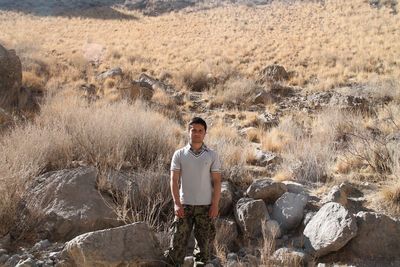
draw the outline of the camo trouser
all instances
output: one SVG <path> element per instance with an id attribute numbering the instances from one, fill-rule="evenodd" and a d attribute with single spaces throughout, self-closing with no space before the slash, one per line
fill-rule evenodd
<path id="1" fill-rule="evenodd" d="M 176 217 L 171 227 L 173 232 L 169 250 L 166 253 L 166 255 L 172 265 L 177 266 L 183 264 L 184 259 L 186 252 L 187 243 L 192 231 L 194 225 L 194 235 L 200 252 L 196 256 L 196 261 L 207 262 L 210 258 L 211 248 L 215 235 L 215 228 L 213 220 L 209 217 L 208 213 L 211 205 L 194 206 L 188 205 L 184 205 L 185 218 L 180 218 Z"/>

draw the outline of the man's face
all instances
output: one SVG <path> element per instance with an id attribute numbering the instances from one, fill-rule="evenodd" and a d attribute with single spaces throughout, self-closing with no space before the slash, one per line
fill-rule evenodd
<path id="1" fill-rule="evenodd" d="M 202 143 L 205 137 L 206 133 L 204 126 L 201 124 L 192 124 L 189 129 L 189 132 L 191 143 Z"/>

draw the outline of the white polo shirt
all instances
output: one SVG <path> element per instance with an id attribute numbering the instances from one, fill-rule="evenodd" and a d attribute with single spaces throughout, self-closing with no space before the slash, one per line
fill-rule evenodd
<path id="1" fill-rule="evenodd" d="M 199 154 L 197 154 L 191 150 L 191 145 L 189 144 L 184 147 L 176 151 L 173 155 L 171 165 L 171 170 L 180 170 L 180 179 L 181 183 L 180 188 L 180 199 L 182 204 L 191 205 L 210 205 L 212 201 L 212 196 L 213 190 L 211 172 L 221 172 L 221 166 L 217 153 L 208 148 L 203 144 Z"/>

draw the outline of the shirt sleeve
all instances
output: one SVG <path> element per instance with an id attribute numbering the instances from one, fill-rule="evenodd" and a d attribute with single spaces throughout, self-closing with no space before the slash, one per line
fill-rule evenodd
<path id="1" fill-rule="evenodd" d="M 172 158 L 170 170 L 172 171 L 175 170 L 181 170 L 181 162 L 180 155 L 179 151 L 175 151 L 175 153 L 174 153 Z"/>
<path id="2" fill-rule="evenodd" d="M 221 172 L 221 163 L 218 155 L 216 154 L 218 153 L 213 153 L 213 161 L 211 167 L 211 172 Z"/>

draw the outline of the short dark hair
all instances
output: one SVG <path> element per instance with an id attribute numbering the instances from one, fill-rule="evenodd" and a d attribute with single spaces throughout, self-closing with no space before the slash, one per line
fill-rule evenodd
<path id="1" fill-rule="evenodd" d="M 207 130 L 207 125 L 206 123 L 202 118 L 198 117 L 193 117 L 195 118 L 191 118 L 193 119 L 189 122 L 188 127 L 190 130 L 190 126 L 194 124 L 200 124 L 204 126 L 206 132 Z"/>

